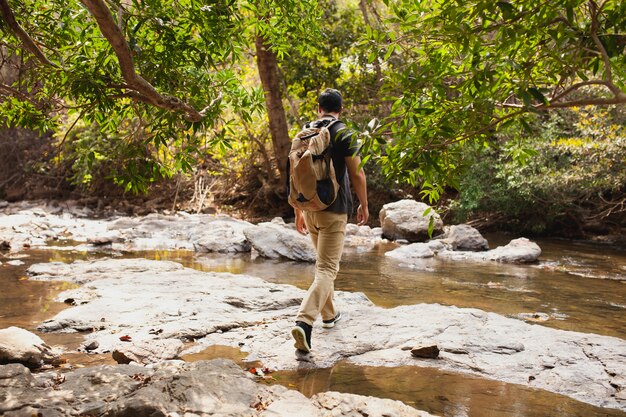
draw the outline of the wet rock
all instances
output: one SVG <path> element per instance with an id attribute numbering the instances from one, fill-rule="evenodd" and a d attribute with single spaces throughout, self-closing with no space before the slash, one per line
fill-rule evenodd
<path id="1" fill-rule="evenodd" d="M 26 369 L 17 365 L 0 367 L 0 414 L 6 417 L 22 417 L 33 411 L 46 416 L 86 415 L 129 416 L 206 416 L 210 415 L 259 417 L 318 416 L 328 415 L 328 409 L 343 413 L 331 415 L 352 415 L 426 417 L 430 414 L 413 409 L 397 401 L 337 393 L 323 393 L 309 400 L 300 393 L 278 385 L 270 386 L 256 383 L 253 378 L 229 360 L 212 360 L 189 363 L 179 362 L 159 364 L 149 368 L 131 365 L 101 366 L 81 369 L 63 374 L 45 373 L 34 376 Z M 360 410 L 370 410 L 370 414 L 362 414 Z M 383 413 L 384 409 L 395 414 Z"/>
<path id="2" fill-rule="evenodd" d="M 286 259 L 309 262 L 315 262 L 315 252 L 309 236 L 302 235 L 296 231 L 275 223 L 261 223 L 256 226 L 252 226 L 244 229 L 244 234 L 255 250 L 261 256 L 272 259 Z"/>
<path id="3" fill-rule="evenodd" d="M 11 249 L 11 245 L 9 241 L 5 240 L 0 240 L 0 252 L 4 252 L 12 250 Z"/>
<path id="4" fill-rule="evenodd" d="M 440 348 L 436 345 L 428 344 L 426 345 L 417 345 L 411 349 L 411 354 L 416 357 L 420 358 L 424 358 L 435 359 L 439 357 Z"/>
<path id="5" fill-rule="evenodd" d="M 324 411 L 324 416 L 337 416 L 358 417 L 362 416 L 377 417 L 428 417 L 432 415 L 424 411 L 419 411 L 400 402 L 386 399 L 380 399 L 351 394 L 345 394 L 334 392 L 324 392 L 313 396 L 311 400 L 316 406 Z"/>
<path id="6" fill-rule="evenodd" d="M 505 246 L 497 247 L 496 249 L 487 252 L 487 259 L 507 263 L 526 263 L 535 262 L 541 254 L 541 249 L 537 244 L 525 238 L 519 238 L 513 240 Z"/>
<path id="7" fill-rule="evenodd" d="M 360 365 L 381 366 L 415 365 L 415 359 L 400 348 L 413 345 L 416 340 L 426 340 L 442 348 L 438 359 L 431 365 L 447 370 L 474 374 L 486 378 L 528 385 L 528 375 L 537 376 L 531 385 L 600 406 L 626 409 L 626 402 L 619 397 L 619 390 L 613 386 L 616 375 L 626 375 L 626 362 L 623 358 L 626 342 L 616 338 L 558 330 L 479 310 L 429 304 L 382 308 L 375 306 L 361 293 L 336 292 L 336 300 L 344 318 L 332 331 L 324 330 L 318 322 L 312 331 L 313 352 L 304 363 L 294 356 L 293 341 L 288 331 L 305 292 L 289 285 L 273 284 L 251 276 L 204 272 L 183 268 L 172 268 L 169 262 L 111 259 L 104 264 L 75 262 L 62 270 L 54 264 L 35 266 L 41 275 L 52 277 L 57 270 L 56 279 L 89 282 L 85 286 L 60 293 L 59 300 L 74 298 L 77 303 L 41 326 L 47 329 L 78 330 L 91 327 L 96 330 L 87 336 L 100 343 L 95 352 L 113 351 L 121 345 L 120 335 L 131 334 L 133 342 L 173 339 L 196 340 L 196 345 L 181 354 L 193 353 L 211 345 L 243 346 L 249 360 L 259 360 L 272 369 L 288 369 L 312 367 L 329 367 L 344 359 Z M 554 364 L 552 368 L 543 367 L 545 363 Z M 105 265 L 110 269 L 108 276 L 104 271 Z"/>
<path id="8" fill-rule="evenodd" d="M 58 359 L 58 355 L 38 336 L 26 330 L 16 327 L 11 327 L 0 330 L 0 363 L 20 363 L 32 368 L 36 368 L 41 366 L 45 363 L 51 363 Z"/>
<path id="9" fill-rule="evenodd" d="M 410 263 L 420 259 L 433 257 L 439 250 L 443 249 L 443 244 L 438 241 L 429 241 L 431 242 L 424 243 L 420 242 L 411 244 L 405 246 L 401 246 L 393 250 L 386 252 L 385 256 L 400 260 L 401 261 Z"/>
<path id="10" fill-rule="evenodd" d="M 18 259 L 16 260 L 11 260 L 6 262 L 6 264 L 14 266 L 19 266 L 24 265 L 24 262 Z"/>
<path id="11" fill-rule="evenodd" d="M 180 353 L 183 349 L 184 345 L 180 340 L 172 339 L 155 340 L 118 345 L 112 353 L 113 359 L 120 364 L 127 364 L 133 362 L 141 364 L 145 364 L 161 362 L 167 360 L 178 358 Z"/>
<path id="12" fill-rule="evenodd" d="M 455 225 L 448 227 L 443 236 L 439 237 L 443 243 L 445 243 L 451 250 L 460 251 L 484 251 L 490 249 L 487 240 L 482 236 L 478 230 L 466 224 L 461 224 L 459 225 Z"/>
<path id="13" fill-rule="evenodd" d="M 492 250 L 481 252 L 459 251 L 449 250 L 445 244 L 445 240 L 434 240 L 424 243 L 416 243 L 409 245 L 400 247 L 386 253 L 385 256 L 400 260 L 409 266 L 413 264 L 419 265 L 420 259 L 435 256 L 445 259 L 457 261 L 470 261 L 481 262 L 492 261 L 506 263 L 528 263 L 536 261 L 539 257 L 541 253 L 541 249 L 536 243 L 532 242 L 525 238 L 519 238 L 512 241 L 505 246 L 498 247 Z"/>
<path id="14" fill-rule="evenodd" d="M 380 212 L 379 217 L 382 228 L 383 236 L 391 240 L 406 239 L 411 242 L 421 242 L 429 239 L 428 230 L 431 217 L 434 221 L 433 235 L 441 231 L 443 227 L 443 223 L 440 217 L 431 207 L 426 204 L 412 200 L 401 200 L 396 202 L 384 205 Z M 432 209 L 427 215 L 423 215 L 428 209 Z"/>

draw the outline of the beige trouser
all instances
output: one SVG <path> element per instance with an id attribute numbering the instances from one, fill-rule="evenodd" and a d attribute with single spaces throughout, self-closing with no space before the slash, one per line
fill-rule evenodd
<path id="1" fill-rule="evenodd" d="M 321 312 L 323 321 L 334 318 L 337 313 L 333 302 L 334 294 L 334 281 L 338 272 L 343 249 L 347 219 L 347 214 L 342 214 L 324 211 L 304 212 L 304 218 L 316 252 L 315 278 L 303 300 L 297 315 L 296 320 L 312 325 Z"/>

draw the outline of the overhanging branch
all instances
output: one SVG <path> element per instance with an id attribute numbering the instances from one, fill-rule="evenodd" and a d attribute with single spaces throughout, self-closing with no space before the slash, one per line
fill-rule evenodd
<path id="1" fill-rule="evenodd" d="M 204 118 L 206 111 L 202 112 L 198 111 L 194 107 L 175 97 L 161 94 L 146 80 L 138 74 L 135 69 L 130 48 L 120 28 L 116 23 L 110 10 L 103 0 L 80 0 L 94 18 L 100 30 L 112 47 L 118 59 L 123 78 L 131 89 L 135 92 L 128 92 L 126 96 L 169 111 L 179 111 L 184 113 L 187 120 L 194 122 L 200 121 Z"/>
<path id="2" fill-rule="evenodd" d="M 39 48 L 35 42 L 21 26 L 17 21 L 7 1 L 8 0 L 0 0 L 0 14 L 8 26 L 21 41 L 24 46 L 24 48 L 34 55 L 39 61 L 48 66 L 57 67 L 57 65 L 50 61 Z"/>

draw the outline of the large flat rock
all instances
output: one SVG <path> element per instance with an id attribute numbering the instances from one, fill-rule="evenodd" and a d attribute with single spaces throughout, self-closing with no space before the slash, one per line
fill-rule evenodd
<path id="1" fill-rule="evenodd" d="M 62 300 L 72 298 L 76 304 L 41 325 L 40 329 L 50 331 L 90 331 L 86 341 L 98 341 L 97 352 L 112 351 L 125 341 L 119 339 L 125 335 L 138 342 L 170 338 L 196 340 L 200 349 L 205 345 L 217 344 L 238 347 L 249 354 L 248 360 L 260 360 L 267 366 L 277 369 L 290 369 L 306 367 L 328 367 L 343 359 L 362 365 L 385 366 L 418 365 L 469 373 L 492 379 L 535 387 L 562 394 L 599 406 L 626 409 L 626 341 L 611 337 L 552 329 L 480 310 L 430 304 L 422 304 L 385 309 L 375 306 L 361 293 L 338 292 L 337 301 L 344 318 L 334 329 L 326 330 L 316 325 L 313 334 L 313 355 L 296 356 L 289 331 L 304 291 L 289 285 L 273 284 L 251 276 L 202 272 L 185 268 L 171 262 L 108 259 L 91 262 L 77 262 L 69 265 L 41 264 L 31 267 L 39 279 L 58 279 L 85 283 L 82 287 L 64 292 L 58 297 Z M 441 351 L 438 359 L 417 359 L 409 351 L 416 344 L 436 344 Z"/>

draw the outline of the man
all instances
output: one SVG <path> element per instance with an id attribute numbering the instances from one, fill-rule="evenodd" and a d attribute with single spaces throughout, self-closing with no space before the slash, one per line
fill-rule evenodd
<path id="1" fill-rule="evenodd" d="M 348 214 L 352 212 L 352 199 L 350 189 L 351 181 L 360 204 L 357 209 L 357 221 L 360 226 L 367 223 L 369 216 L 365 173 L 359 166 L 361 161 L 358 146 L 352 143 L 351 134 L 345 131 L 345 125 L 341 122 L 336 122 L 330 126 L 332 160 L 335 170 L 337 181 L 340 186 L 336 200 L 324 211 L 303 211 L 295 208 L 296 224 L 297 230 L 303 234 L 310 233 L 316 253 L 315 278 L 302 302 L 296 317 L 296 324 L 292 331 L 296 349 L 307 353 L 311 351 L 311 336 L 313 325 L 317 317 L 321 314 L 324 328 L 332 328 L 341 317 L 341 313 L 337 310 L 333 301 L 334 291 L 334 281 L 339 270 L 339 265 L 342 253 Z M 342 110 L 342 97 L 339 91 L 332 89 L 325 89 L 318 98 L 318 121 L 312 123 L 314 128 L 325 120 L 337 120 Z"/>

